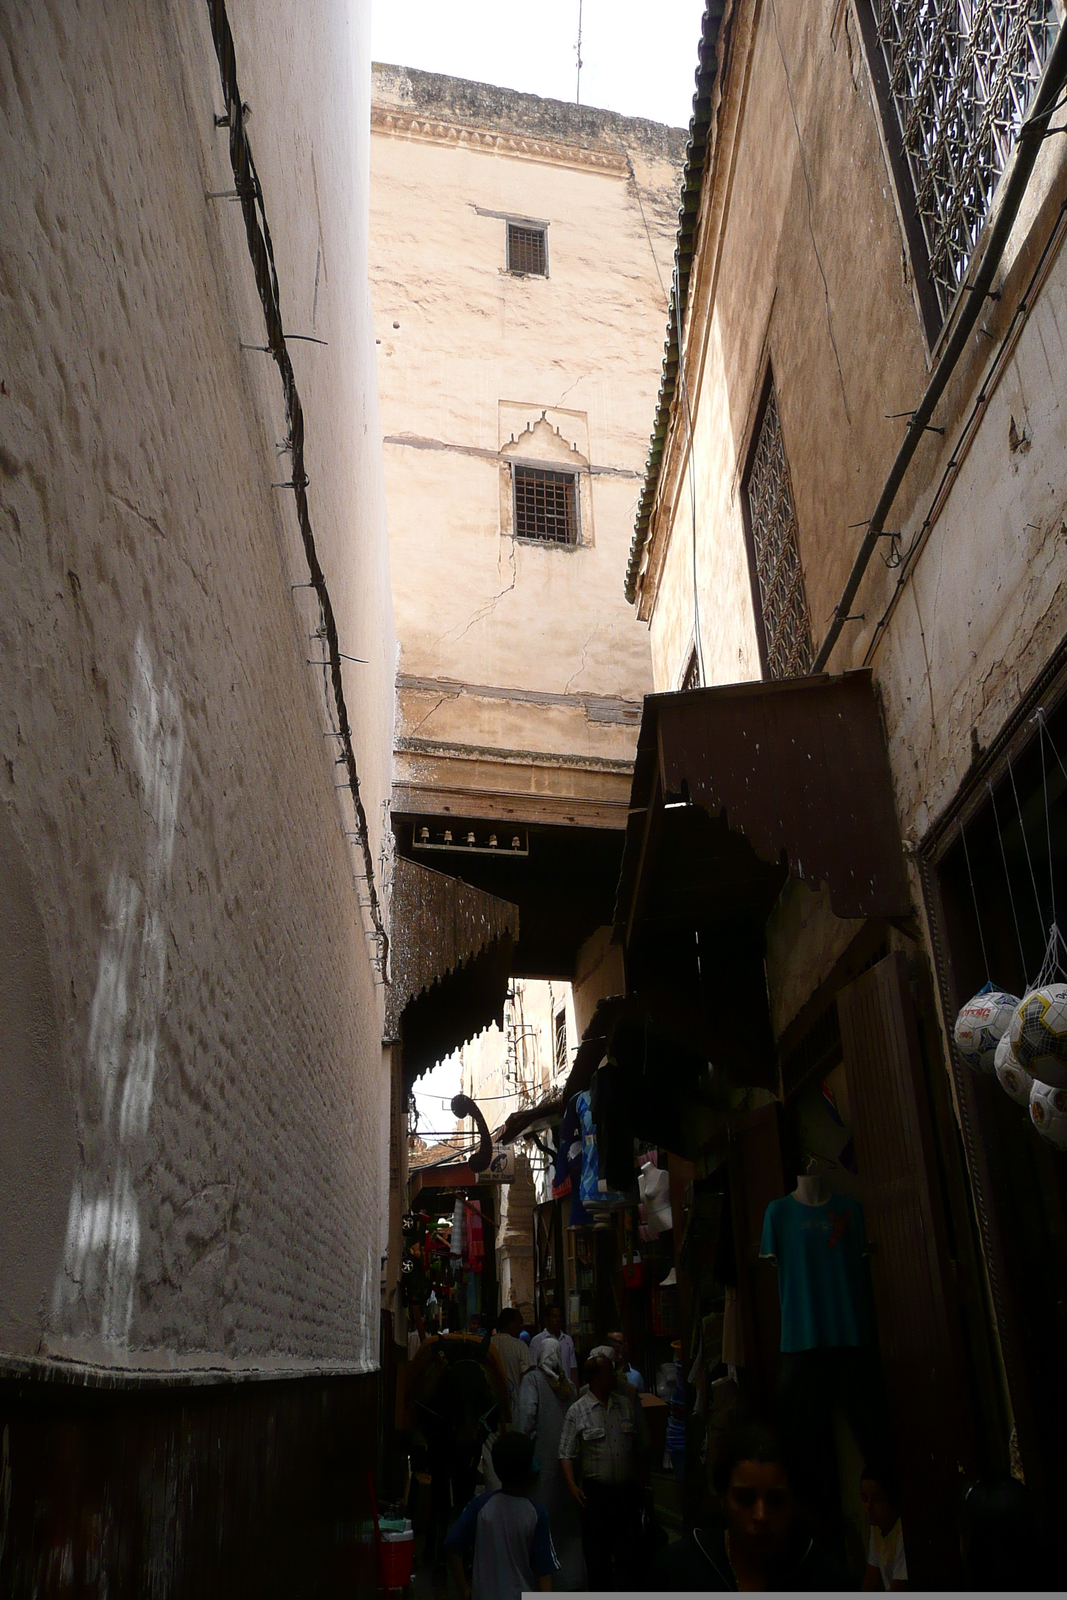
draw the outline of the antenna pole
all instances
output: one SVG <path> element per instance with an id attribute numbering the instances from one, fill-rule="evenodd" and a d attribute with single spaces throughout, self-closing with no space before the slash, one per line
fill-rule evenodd
<path id="1" fill-rule="evenodd" d="M 576 105 L 580 105 L 580 77 L 582 65 L 581 49 L 582 37 L 582 12 L 583 0 L 579 0 L 578 36 L 576 50 L 577 60 Z"/>

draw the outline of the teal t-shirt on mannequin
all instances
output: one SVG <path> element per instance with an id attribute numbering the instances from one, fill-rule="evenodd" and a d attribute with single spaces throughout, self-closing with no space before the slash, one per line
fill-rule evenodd
<path id="1" fill-rule="evenodd" d="M 781 1350 L 788 1353 L 820 1348 L 865 1346 L 873 1342 L 874 1332 L 868 1278 L 866 1237 L 862 1206 L 848 1195 L 832 1194 L 823 1204 L 810 1206 L 788 1195 L 769 1203 L 765 1215 L 759 1256 L 777 1263 L 781 1312 Z"/>

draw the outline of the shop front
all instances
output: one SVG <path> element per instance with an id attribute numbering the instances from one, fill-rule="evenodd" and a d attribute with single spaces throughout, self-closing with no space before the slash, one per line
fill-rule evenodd
<path id="1" fill-rule="evenodd" d="M 707 1464 L 709 1434 L 739 1410 L 777 1422 L 804 1463 L 811 1512 L 863 1564 L 858 1475 L 865 1456 L 900 1472 L 910 1574 L 919 1587 L 951 1586 L 958 1560 L 955 1515 L 960 1478 L 976 1469 L 973 1387 L 988 1374 L 988 1326 L 971 1327 L 982 1296 L 963 1168 L 928 971 L 904 866 L 884 740 L 870 674 L 861 673 L 650 696 L 641 729 L 615 931 L 625 950 L 629 1017 L 610 1037 L 605 1071 L 625 1084 L 633 1138 L 658 1140 L 670 1153 L 682 1360 L 687 1380 L 689 1463 Z M 828 1280 L 818 1282 L 797 1231 L 824 1226 Z M 811 1299 L 798 1321 L 797 1292 Z"/>
<path id="2" fill-rule="evenodd" d="M 1024 1072 L 977 1070 L 953 1052 L 952 1081 L 985 1268 L 983 1287 L 998 1338 L 986 1356 L 988 1379 L 979 1385 L 975 1421 L 984 1460 L 1011 1467 L 1046 1506 L 1061 1505 L 1067 1474 L 1062 1442 L 1067 1428 L 1067 1396 L 1055 1378 L 1067 1340 L 1067 1105 L 1047 1094 L 1041 1133 L 1030 1109 L 1031 1081 Z M 995 741 L 977 756 L 957 799 L 923 842 L 919 856 L 942 1008 L 949 1021 L 985 983 L 1020 997 L 1039 981 L 1039 972 L 1051 952 L 1046 979 L 1067 981 L 1063 950 L 1052 931 L 1067 906 L 1067 691 L 1066 651 L 1061 648 Z"/>

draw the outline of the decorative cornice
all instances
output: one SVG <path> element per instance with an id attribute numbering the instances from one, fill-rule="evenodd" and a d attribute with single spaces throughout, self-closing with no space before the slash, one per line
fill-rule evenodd
<path id="1" fill-rule="evenodd" d="M 569 753 L 516 749 L 468 744 L 409 736 L 396 737 L 394 749 L 398 753 L 457 761 L 584 771 L 592 773 L 632 773 L 633 758 L 620 758 Z"/>
<path id="2" fill-rule="evenodd" d="M 630 174 L 627 154 L 621 150 L 599 149 L 457 123 L 372 103 L 371 112 L 371 128 L 377 132 L 423 142 L 442 143 L 511 158 L 601 172 L 625 178 Z"/>

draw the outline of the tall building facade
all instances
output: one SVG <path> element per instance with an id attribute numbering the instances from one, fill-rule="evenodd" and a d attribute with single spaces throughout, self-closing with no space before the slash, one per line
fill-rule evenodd
<path id="1" fill-rule="evenodd" d="M 374 66 L 372 107 L 371 252 L 394 600 L 399 646 L 393 821 L 399 852 L 496 892 L 521 906 L 515 971 L 527 976 L 572 978 L 580 946 L 609 919 L 641 700 L 651 681 L 651 653 L 618 589 L 647 448 L 647 419 L 659 368 L 684 136 L 679 130 L 398 67 Z"/>

